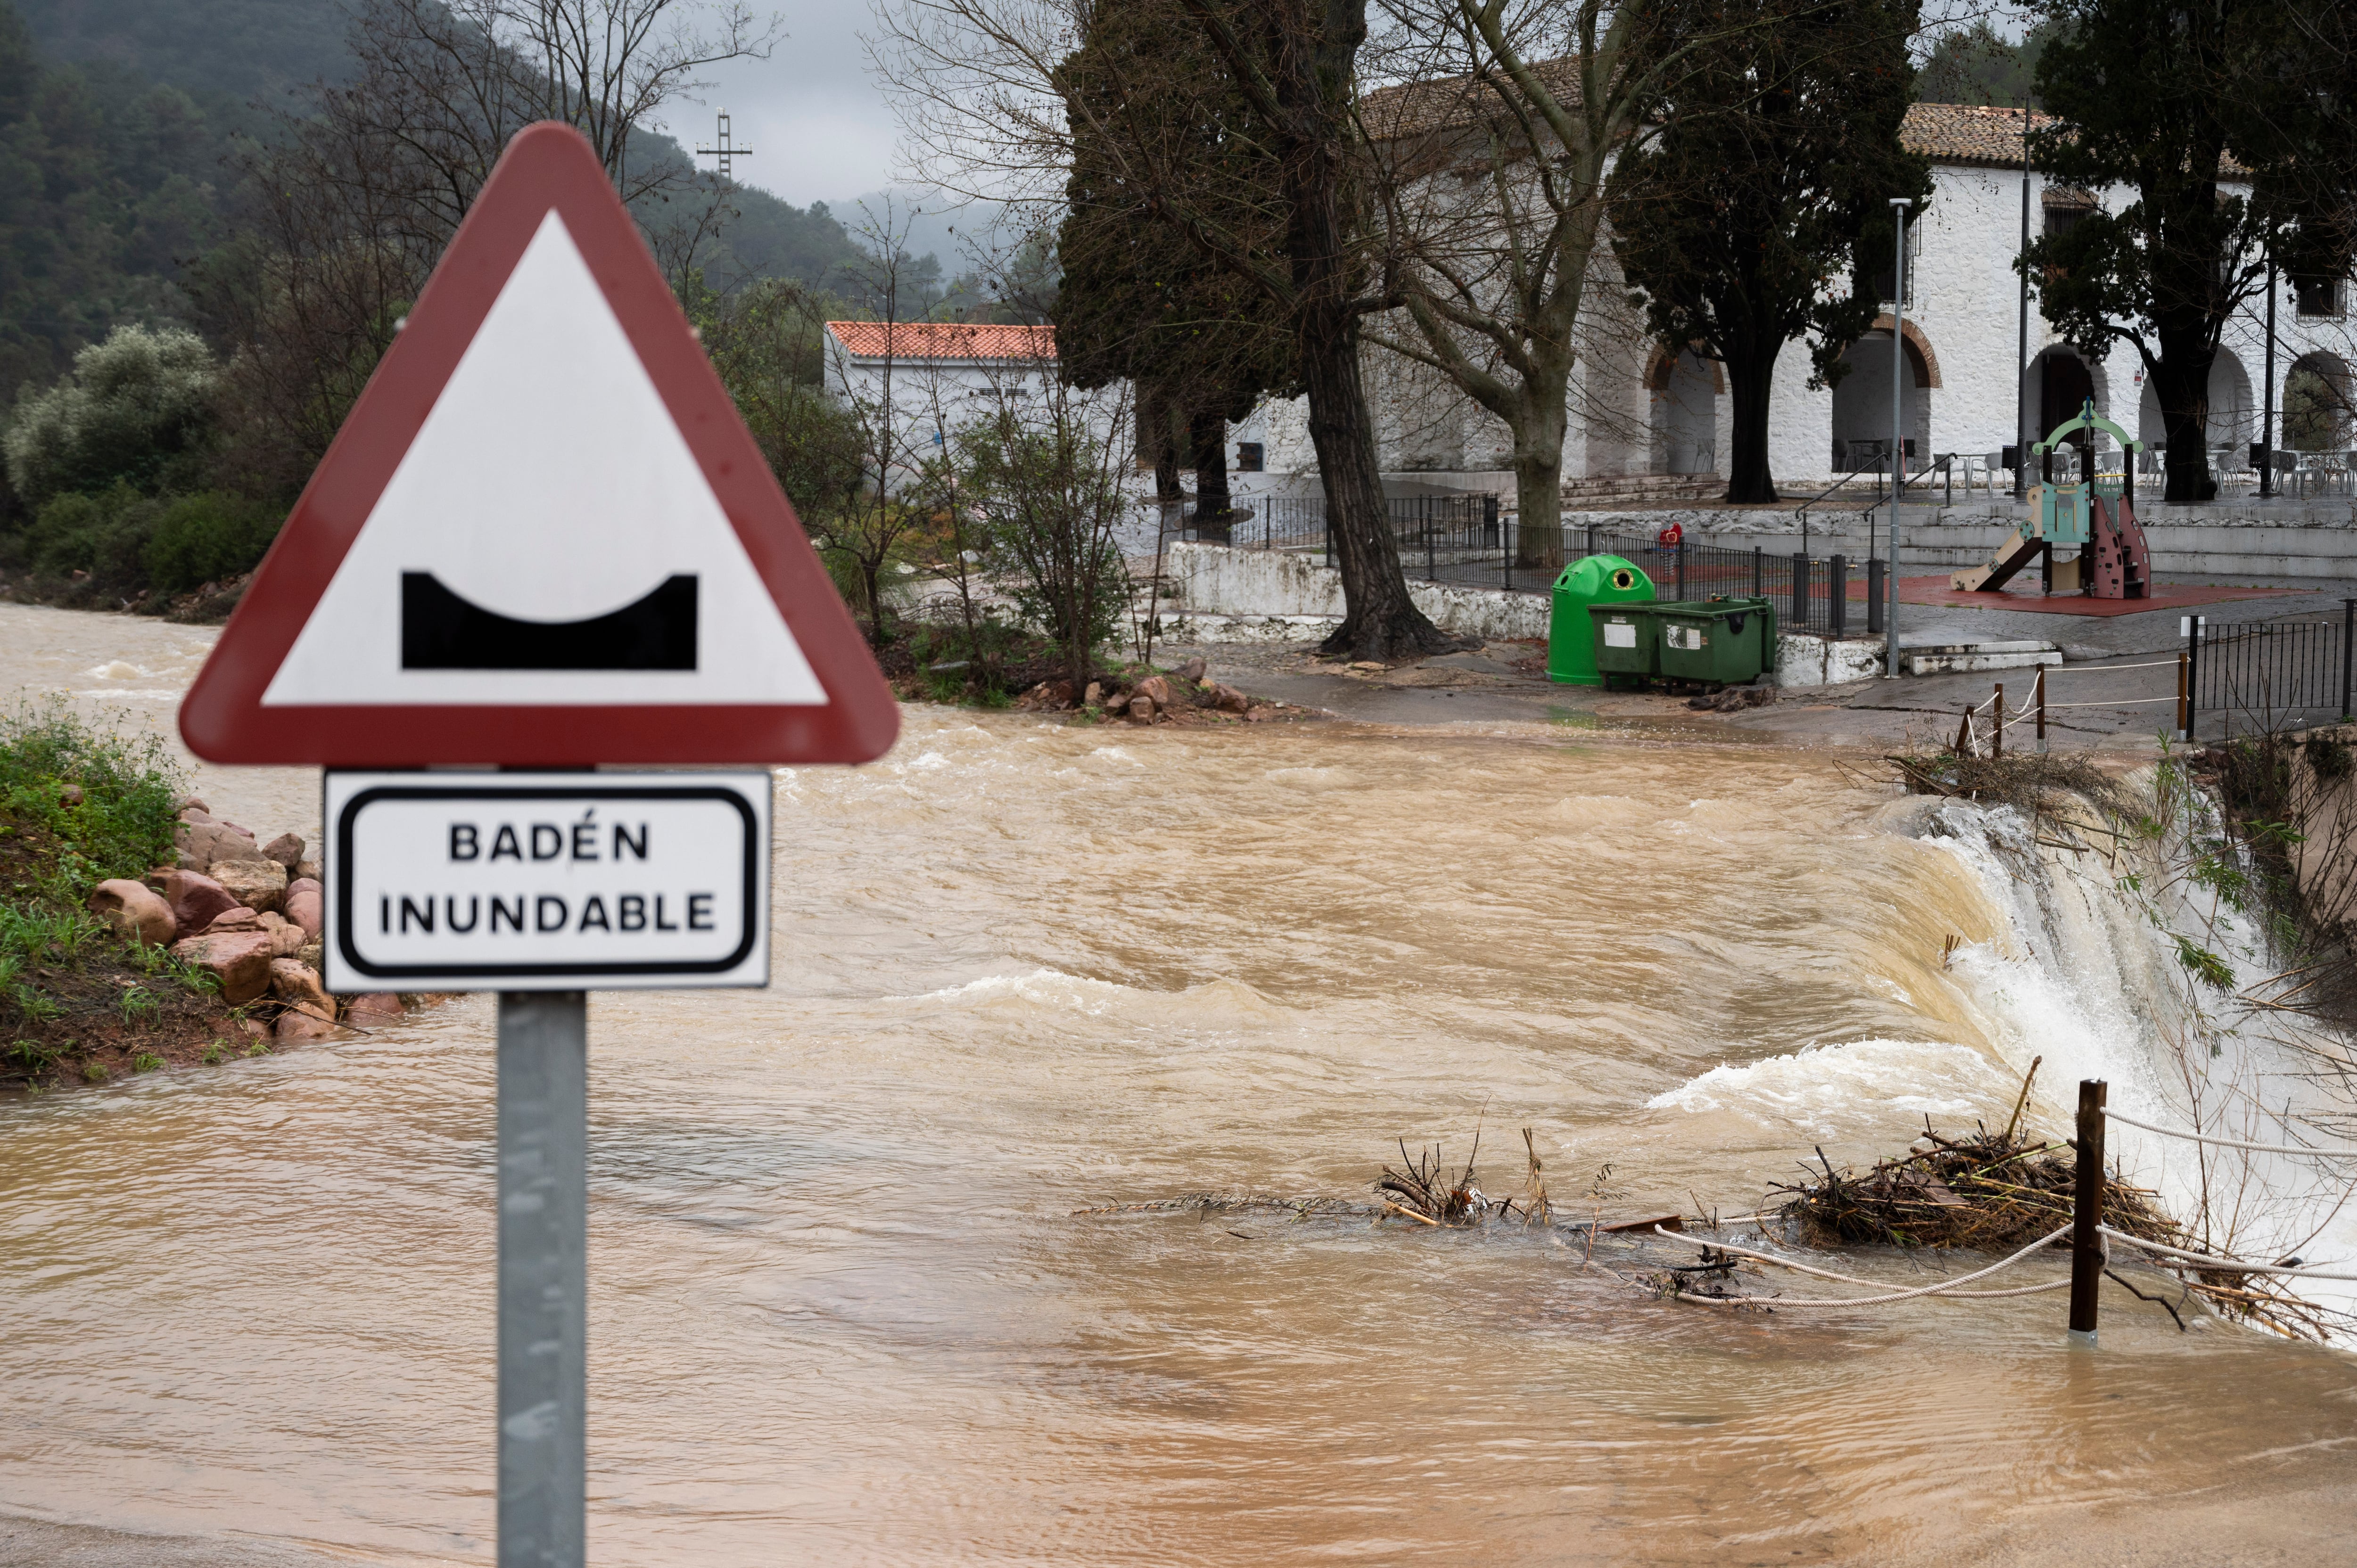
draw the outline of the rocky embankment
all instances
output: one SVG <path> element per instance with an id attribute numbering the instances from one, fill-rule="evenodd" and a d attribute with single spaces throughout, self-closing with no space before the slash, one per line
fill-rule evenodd
<path id="1" fill-rule="evenodd" d="M 1233 687 L 1211 680 L 1204 660 L 1195 660 L 1168 673 L 1149 674 L 1130 682 L 1092 682 L 1077 693 L 1071 680 L 1044 681 L 1025 693 L 1016 705 L 1028 711 L 1073 712 L 1101 718 L 1125 718 L 1135 724 L 1263 722 L 1301 715 L 1301 711 L 1263 699 L 1254 699 Z"/>
<path id="2" fill-rule="evenodd" d="M 203 800 L 191 797 L 179 802 L 176 865 L 156 867 L 142 880 L 116 879 L 100 883 L 87 900 L 91 912 L 127 938 L 168 948 L 174 958 L 213 977 L 224 1004 L 252 1010 L 244 1021 L 249 1033 L 267 1033 L 278 1041 L 317 1040 L 371 1017 L 399 1016 L 404 1004 L 391 993 L 339 997 L 330 994 L 322 983 L 323 888 L 305 839 L 289 832 L 261 844 L 253 832 L 212 814 Z"/>

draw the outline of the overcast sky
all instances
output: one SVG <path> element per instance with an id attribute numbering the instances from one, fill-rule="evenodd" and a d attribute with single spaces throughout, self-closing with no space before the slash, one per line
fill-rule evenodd
<path id="1" fill-rule="evenodd" d="M 802 207 L 818 199 L 835 202 L 882 188 L 889 181 L 896 124 L 870 74 L 856 34 L 871 24 L 866 5 L 791 0 L 779 8 L 788 35 L 768 61 L 739 61 L 716 69 L 706 107 L 677 105 L 670 128 L 685 145 L 710 145 L 716 112 L 725 108 L 732 113 L 734 140 L 755 148 L 754 156 L 737 164 L 736 177 Z"/>
<path id="2" fill-rule="evenodd" d="M 732 113 L 734 140 L 755 148 L 754 156 L 737 165 L 737 177 L 802 207 L 820 199 L 836 204 L 885 188 L 891 180 L 896 123 L 871 73 L 857 35 L 874 25 L 865 0 L 787 0 L 777 9 L 788 34 L 768 61 L 740 61 L 716 69 L 705 107 L 678 104 L 668 127 L 686 146 L 710 145 L 717 110 Z M 2002 33 L 2018 38 L 2022 23 L 2006 0 L 1935 0 L 1926 16 L 1936 32 L 1932 13 L 1989 16 Z"/>

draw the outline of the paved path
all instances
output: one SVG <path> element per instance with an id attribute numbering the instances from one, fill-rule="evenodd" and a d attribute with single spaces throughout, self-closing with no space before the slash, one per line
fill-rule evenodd
<path id="1" fill-rule="evenodd" d="M 1544 649 L 1534 643 L 1501 643 L 1381 671 L 1357 671 L 1315 658 L 1312 644 L 1175 646 L 1156 655 L 1166 666 L 1202 656 L 1216 677 L 1254 693 L 1380 725 L 1541 725 L 1630 730 L 1760 743 L 1875 747 L 1949 741 L 1966 705 L 1986 702 L 2001 681 L 2012 709 L 2029 697 L 2034 670 L 1866 681 L 1835 687 L 1793 689 L 1768 707 L 1727 714 L 1693 712 L 1682 698 L 1553 685 L 1538 669 Z M 2040 639 L 2058 645 L 2066 662 L 2049 671 L 2049 744 L 2051 748 L 2135 752 L 2158 750 L 2160 732 L 2172 724 L 2181 610 L 2167 607 L 2094 618 L 1989 607 L 1902 607 L 1901 646 Z M 2295 616 L 2339 619 L 2354 583 L 2298 584 L 2299 594 L 2218 604 L 2203 609 L 2213 626 Z M 2016 745 L 2034 740 L 2026 718 L 2007 736 Z"/>

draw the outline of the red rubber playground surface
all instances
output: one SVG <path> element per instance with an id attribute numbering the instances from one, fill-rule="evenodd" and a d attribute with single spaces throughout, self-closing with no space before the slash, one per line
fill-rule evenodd
<path id="1" fill-rule="evenodd" d="M 2033 583 L 2026 591 L 1968 592 L 1953 589 L 1946 575 L 1900 578 L 1899 601 L 1910 605 L 1986 608 L 2086 617 L 2107 617 L 2196 607 L 2230 601 L 2298 595 L 2310 591 L 2305 589 L 2156 585 L 2147 598 L 2111 600 L 2074 594 L 2041 595 Z M 1865 597 L 1865 585 L 1853 578 L 1850 596 L 1854 600 Z"/>

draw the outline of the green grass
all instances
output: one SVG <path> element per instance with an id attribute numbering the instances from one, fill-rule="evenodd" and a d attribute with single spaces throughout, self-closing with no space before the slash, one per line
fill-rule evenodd
<path id="1" fill-rule="evenodd" d="M 101 1009 L 118 1012 L 124 1026 L 147 1029 L 156 1022 L 170 990 L 210 988 L 211 981 L 158 947 L 123 941 L 87 911 L 86 901 L 97 883 L 114 878 L 136 879 L 174 858 L 175 806 L 182 783 L 160 737 L 130 736 L 92 725 L 59 701 L 0 715 L 0 1029 L 19 1038 L 0 1054 L 0 1066 L 30 1081 L 76 1052 L 73 1043 L 44 1038 L 63 1020 Z M 110 1076 L 103 1065 L 85 1061 L 82 1076 L 96 1083 Z"/>

